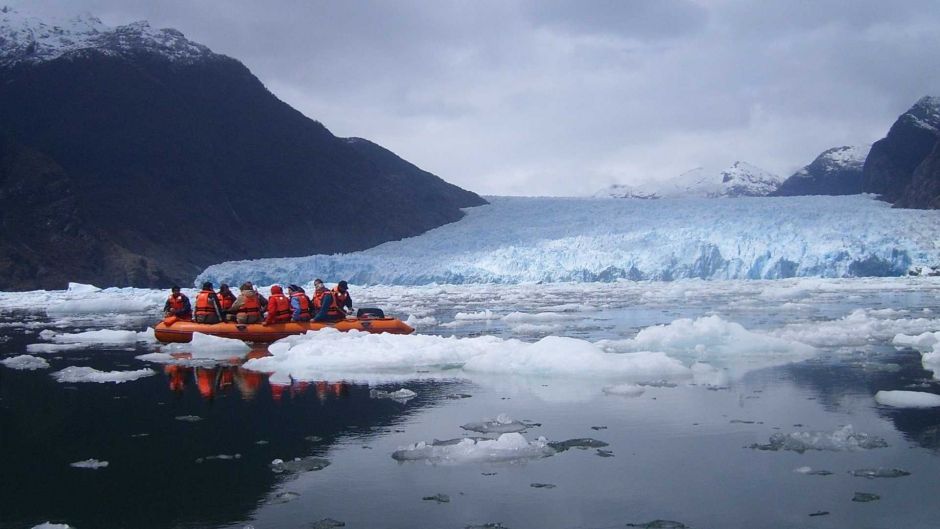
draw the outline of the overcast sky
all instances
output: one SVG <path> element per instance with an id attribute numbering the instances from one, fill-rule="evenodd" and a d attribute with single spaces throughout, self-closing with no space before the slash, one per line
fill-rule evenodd
<path id="1" fill-rule="evenodd" d="M 328 127 L 335 135 L 365 137 L 453 183 L 485 195 L 585 195 L 611 184 L 670 178 L 698 166 L 720 169 L 739 159 L 786 177 L 831 146 L 869 144 L 884 136 L 896 117 L 924 95 L 940 95 L 940 3 L 936 0 L 784 0 L 462 1 L 144 0 L 14 0 L 7 3 L 29 13 L 67 17 L 87 11 L 113 26 L 147 19 L 154 27 L 174 27 L 193 40 L 244 62 L 276 96 Z"/>

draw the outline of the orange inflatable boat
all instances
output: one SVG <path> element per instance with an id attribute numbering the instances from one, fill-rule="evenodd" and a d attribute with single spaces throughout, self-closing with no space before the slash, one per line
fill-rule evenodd
<path id="1" fill-rule="evenodd" d="M 374 333 L 409 334 L 415 332 L 413 328 L 399 319 L 390 317 L 374 317 L 362 316 L 331 323 L 311 322 L 292 322 L 263 325 L 259 323 L 251 324 L 239 324 L 232 322 L 212 324 L 204 324 L 191 321 L 176 320 L 172 317 L 166 319 L 155 326 L 155 338 L 162 343 L 190 343 L 194 332 L 226 338 L 232 338 L 251 342 L 270 343 L 285 337 L 304 333 L 308 331 L 331 327 L 343 332 L 353 330 Z"/>

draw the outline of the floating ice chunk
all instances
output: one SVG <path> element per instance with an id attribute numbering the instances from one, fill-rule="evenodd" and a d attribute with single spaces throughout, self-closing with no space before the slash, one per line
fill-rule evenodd
<path id="1" fill-rule="evenodd" d="M 287 503 L 296 499 L 300 497 L 299 493 L 288 491 L 277 493 L 268 503 L 271 504 L 280 504 Z"/>
<path id="2" fill-rule="evenodd" d="M 524 423 L 511 419 L 507 414 L 499 414 L 496 419 L 484 419 L 483 421 L 467 423 L 461 426 L 462 429 L 487 434 L 498 433 L 500 434 L 525 431 L 529 426 Z"/>
<path id="3" fill-rule="evenodd" d="M 139 379 L 145 377 L 154 375 L 157 373 L 150 369 L 143 369 L 131 371 L 110 371 L 108 372 L 100 371 L 90 367 L 83 367 L 71 366 L 52 374 L 59 382 L 66 383 L 86 382 L 105 383 L 122 383 Z"/>
<path id="4" fill-rule="evenodd" d="M 70 466 L 76 468 L 90 469 L 94 469 L 105 468 L 109 466 L 109 461 L 100 461 L 96 459 L 86 459 L 88 460 L 79 461 L 71 463 Z"/>
<path id="5" fill-rule="evenodd" d="M 483 310 L 485 311 L 467 313 L 459 312 L 454 316 L 455 320 L 462 321 L 478 321 L 495 320 L 501 318 L 490 310 Z"/>
<path id="6" fill-rule="evenodd" d="M 301 458 L 296 458 L 289 461 L 285 461 L 281 459 L 276 459 L 272 461 L 271 466 L 272 470 L 276 473 L 296 473 L 321 470 L 331 464 L 329 460 L 312 456 Z"/>
<path id="7" fill-rule="evenodd" d="M 641 395 L 645 392 L 645 388 L 641 386 L 633 384 L 621 384 L 619 385 L 605 386 L 602 390 L 604 394 L 631 397 L 636 397 Z"/>
<path id="8" fill-rule="evenodd" d="M 908 346 L 924 351 L 928 351 L 932 349 L 934 345 L 940 343 L 940 332 L 925 332 L 918 335 L 907 335 L 902 333 L 896 334 L 892 341 L 895 345 Z"/>
<path id="9" fill-rule="evenodd" d="M 895 478 L 909 476 L 910 472 L 901 469 L 893 468 L 864 468 L 850 471 L 849 474 L 856 477 L 862 477 L 870 479 L 879 478 Z"/>
<path id="10" fill-rule="evenodd" d="M 206 461 L 220 460 L 223 461 L 238 460 L 242 458 L 241 454 L 238 453 L 234 454 L 224 454 L 212 455 L 204 457 L 198 458 L 194 461 L 197 463 L 202 463 Z"/>
<path id="11" fill-rule="evenodd" d="M 48 362 L 43 358 L 27 355 L 20 355 L 17 356 L 0 360 L 0 363 L 11 369 L 24 370 L 30 370 L 45 369 L 50 367 Z"/>
<path id="12" fill-rule="evenodd" d="M 802 453 L 808 450 L 835 451 L 852 451 L 888 447 L 887 442 L 882 438 L 868 434 L 854 431 L 851 425 L 847 425 L 832 432 L 794 432 L 789 434 L 777 433 L 772 434 L 768 444 L 752 444 L 750 448 L 761 450 L 779 451 L 786 450 Z"/>
<path id="13" fill-rule="evenodd" d="M 689 369 L 663 353 L 641 352 L 626 354 L 610 354 L 586 340 L 549 336 L 533 344 L 514 339 L 506 340 L 491 336 L 464 338 L 418 335 L 371 334 L 356 332 L 341 333 L 332 329 L 318 331 L 282 339 L 268 347 L 273 356 L 249 360 L 244 364 L 245 368 L 300 380 L 344 379 L 349 380 L 372 380 L 378 373 L 387 374 L 419 371 L 432 371 L 451 374 L 458 368 L 467 373 L 484 373 L 634 380 L 690 377 Z"/>
<path id="14" fill-rule="evenodd" d="M 422 497 L 422 501 L 435 501 L 439 503 L 450 503 L 450 498 L 448 494 L 439 493 L 432 496 L 428 496 Z"/>
<path id="15" fill-rule="evenodd" d="M 155 339 L 152 330 L 139 332 L 127 330 L 121 330 L 103 329 L 101 330 L 89 331 L 77 333 L 60 333 L 53 331 L 45 330 L 40 333 L 40 337 L 49 341 L 59 344 L 83 344 L 106 345 L 117 345 L 134 344 L 138 342 L 154 343 Z"/>
<path id="16" fill-rule="evenodd" d="M 45 354 L 55 354 L 65 351 L 78 350 L 93 347 L 95 344 L 61 344 L 39 343 L 34 343 L 26 345 L 26 351 L 30 353 Z"/>
<path id="17" fill-rule="evenodd" d="M 370 390 L 370 398 L 376 399 L 383 398 L 389 399 L 401 402 L 403 403 L 416 397 L 417 393 L 406 388 L 401 388 L 401 389 L 391 392 L 374 389 Z"/>
<path id="18" fill-rule="evenodd" d="M 570 320 L 572 316 L 551 312 L 532 313 L 514 312 L 500 318 L 504 321 L 511 324 L 513 323 L 534 322 L 557 322 Z"/>
<path id="19" fill-rule="evenodd" d="M 391 457 L 399 461 L 424 460 L 433 463 L 453 464 L 483 462 L 494 462 L 543 458 L 554 454 L 555 450 L 548 446 L 547 441 L 543 436 L 529 443 L 521 433 L 504 433 L 494 440 L 476 440 L 467 438 L 456 444 L 444 445 L 435 445 L 421 442 L 396 450 Z"/>
<path id="20" fill-rule="evenodd" d="M 186 422 L 198 422 L 203 420 L 203 418 L 199 416 L 193 415 L 184 415 L 182 416 L 175 416 L 175 420 Z"/>
<path id="21" fill-rule="evenodd" d="M 802 467 L 795 468 L 793 472 L 806 475 L 812 475 L 825 476 L 832 475 L 832 472 L 827 470 L 815 470 L 808 466 L 802 466 Z"/>
<path id="22" fill-rule="evenodd" d="M 549 446 L 558 452 L 566 451 L 572 448 L 584 449 L 593 448 L 602 448 L 610 445 L 606 442 L 590 438 L 576 438 L 558 442 L 553 442 L 549 443 Z"/>
<path id="23" fill-rule="evenodd" d="M 815 348 L 799 342 L 749 331 L 739 324 L 727 321 L 716 315 L 693 319 L 678 319 L 667 325 L 659 325 L 642 329 L 635 338 L 626 340 L 606 340 L 597 343 L 606 350 L 616 352 L 645 351 L 661 351 L 669 355 L 692 363 L 697 361 L 738 370 L 746 370 L 783 364 L 810 358 L 816 353 Z"/>
<path id="24" fill-rule="evenodd" d="M 66 524 L 62 524 L 54 523 L 48 521 L 41 524 L 32 527 L 31 529 L 74 529 L 71 525 Z"/>
<path id="25" fill-rule="evenodd" d="M 924 392 L 896 390 L 894 391 L 878 391 L 875 396 L 875 400 L 881 405 L 904 408 L 921 408 L 936 407 L 940 406 L 940 395 Z"/>
<path id="26" fill-rule="evenodd" d="M 880 496 L 876 494 L 872 493 L 860 492 L 855 492 L 851 501 L 856 502 L 868 502 L 880 500 Z"/>
<path id="27" fill-rule="evenodd" d="M 215 358 L 220 356 L 226 358 L 235 355 L 241 356 L 248 353 L 252 348 L 242 340 L 220 337 L 194 332 L 192 337 L 192 341 L 184 344 L 176 343 L 163 346 L 163 351 L 183 351 L 192 353 L 194 358 Z"/>
<path id="28" fill-rule="evenodd" d="M 68 282 L 67 292 L 73 294 L 84 294 L 100 292 L 102 289 L 93 285 L 73 282 Z"/>
<path id="29" fill-rule="evenodd" d="M 405 321 L 405 323 L 414 328 L 425 326 L 426 327 L 431 327 L 437 325 L 438 321 L 435 317 L 431 316 L 417 316 L 413 314 L 409 314 L 408 318 Z"/>
<path id="30" fill-rule="evenodd" d="M 834 320 L 791 324 L 772 333 L 776 336 L 788 340 L 793 340 L 819 347 L 855 347 L 867 345 L 873 341 L 889 341 L 900 333 L 921 333 L 940 325 L 940 320 L 924 318 L 908 318 L 902 313 L 895 311 L 887 311 L 875 309 L 855 309 L 847 316 Z"/>

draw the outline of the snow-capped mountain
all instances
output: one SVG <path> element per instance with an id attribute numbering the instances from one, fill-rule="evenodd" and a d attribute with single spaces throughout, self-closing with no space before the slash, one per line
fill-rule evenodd
<path id="1" fill-rule="evenodd" d="M 819 155 L 813 162 L 794 173 L 773 194 L 777 196 L 822 195 L 838 195 L 857 194 L 862 192 L 862 172 L 865 160 L 871 147 L 872 146 L 845 146 L 828 149 Z"/>
<path id="2" fill-rule="evenodd" d="M 145 52 L 157 53 L 176 61 L 192 61 L 214 55 L 209 48 L 189 40 L 179 31 L 172 29 L 152 29 L 146 20 L 112 28 L 105 25 L 96 17 L 86 14 L 65 20 L 43 19 L 28 15 L 7 7 L 1 7 L 0 12 L 0 65 L 8 66 L 19 63 L 34 63 L 47 61 L 74 54 L 80 54 L 87 50 L 95 50 L 102 53 L 116 55 Z"/>
<path id="3" fill-rule="evenodd" d="M 766 279 L 797 277 L 899 276 L 916 267 L 929 268 L 940 264 L 940 248 L 935 244 L 940 218 L 935 212 L 896 209 L 868 195 L 721 199 L 693 198 L 666 200 L 618 200 L 583 198 L 490 197 L 490 205 L 469 209 L 466 218 L 417 236 L 355 253 L 223 263 L 207 268 L 196 281 L 234 281 L 249 278 L 262 284 L 311 281 L 315 277 L 365 284 L 500 283 L 559 281 L 670 280 L 684 278 L 721 279 Z"/>
<path id="4" fill-rule="evenodd" d="M 780 177 L 746 162 L 736 161 L 729 167 L 721 171 L 712 171 L 701 167 L 690 170 L 672 179 L 662 182 L 650 182 L 636 186 L 622 185 L 614 185 L 594 193 L 595 198 L 609 197 L 616 198 L 663 198 L 702 197 L 709 198 L 755 196 L 765 196 L 777 189 L 781 182 Z"/>
<path id="5" fill-rule="evenodd" d="M 936 208 L 940 206 L 940 136 L 940 97 L 927 96 L 922 98 L 896 120 L 889 130 L 887 136 L 874 143 L 863 168 L 863 191 L 879 194 L 881 198 L 901 207 Z"/>

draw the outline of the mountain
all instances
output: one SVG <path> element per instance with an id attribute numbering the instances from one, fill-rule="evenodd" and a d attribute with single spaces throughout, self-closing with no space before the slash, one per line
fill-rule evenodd
<path id="1" fill-rule="evenodd" d="M 863 167 L 863 192 L 879 194 L 882 199 L 900 206 L 911 207 L 925 207 L 931 201 L 931 197 L 921 195 L 929 187 L 925 182 L 931 176 L 922 171 L 918 183 L 909 189 L 914 181 L 914 174 L 918 167 L 935 149 L 940 137 L 940 98 L 927 96 L 921 99 L 911 108 L 899 117 L 891 127 L 886 137 L 874 143 Z"/>
<path id="2" fill-rule="evenodd" d="M 780 177 L 745 162 L 736 161 L 730 167 L 718 172 L 710 171 L 701 167 L 685 172 L 674 178 L 663 182 L 649 182 L 636 186 L 617 184 L 596 192 L 592 197 L 599 198 L 666 198 L 699 197 L 715 198 L 724 197 L 767 196 L 780 185 Z"/>
<path id="3" fill-rule="evenodd" d="M 416 234 L 462 218 L 462 208 L 486 204 L 479 196 L 450 184 L 366 140 L 336 137 L 319 122 L 306 117 L 277 98 L 239 61 L 216 53 L 170 29 L 154 30 L 144 21 L 111 29 L 89 15 L 62 22 L 37 19 L 3 8 L 0 12 L 0 200 L 4 222 L 0 240 L 0 289 L 63 288 L 68 280 L 120 286 L 165 286 L 171 282 L 187 283 L 206 266 L 226 260 L 355 251 Z M 22 200 L 25 188 L 34 189 L 34 198 Z M 48 223 L 44 212 L 55 213 Z"/>
<path id="4" fill-rule="evenodd" d="M 792 175 L 785 181 L 780 186 L 772 195 L 777 196 L 821 195 L 848 195 L 862 193 L 862 171 L 870 146 L 861 147 L 843 146 L 829 149 L 820 154 L 815 160 Z"/>

